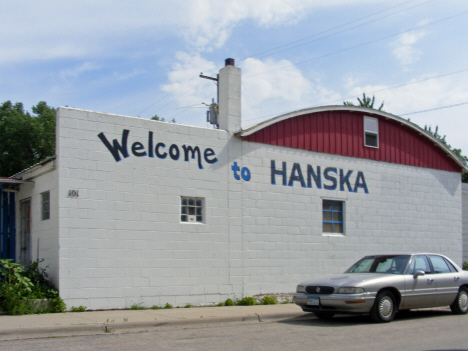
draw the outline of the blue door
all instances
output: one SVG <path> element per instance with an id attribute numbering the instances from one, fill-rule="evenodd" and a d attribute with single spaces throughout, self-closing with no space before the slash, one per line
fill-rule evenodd
<path id="1" fill-rule="evenodd" d="M 3 259 L 7 259 L 7 258 L 15 260 L 15 193 L 11 192 L 5 191 L 0 187 L 0 258 Z"/>

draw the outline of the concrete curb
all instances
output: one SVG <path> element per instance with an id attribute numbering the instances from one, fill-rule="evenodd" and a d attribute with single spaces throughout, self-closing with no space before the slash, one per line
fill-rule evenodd
<path id="1" fill-rule="evenodd" d="M 250 322 L 261 322 L 295 318 L 302 316 L 302 312 L 297 313 L 285 312 L 270 313 L 245 315 L 241 316 L 237 315 L 233 315 L 222 317 L 213 317 L 194 319 L 179 319 L 160 321 L 132 322 L 106 323 L 99 323 L 79 325 L 56 326 L 38 327 L 29 327 L 6 329 L 0 330 L 0 340 L 9 340 L 33 338 L 38 338 L 59 337 L 77 335 L 89 335 L 132 332 L 143 331 L 150 329 L 178 327 L 193 325 L 203 326 L 213 324 Z"/>

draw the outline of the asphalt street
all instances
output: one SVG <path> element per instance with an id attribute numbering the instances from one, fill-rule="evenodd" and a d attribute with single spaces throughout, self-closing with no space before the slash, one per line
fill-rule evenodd
<path id="1" fill-rule="evenodd" d="M 179 325 L 151 327 L 135 332 L 125 331 L 121 333 L 110 332 L 98 335 L 22 339 L 18 340 L 3 340 L 0 345 L 0 349 L 12 351 L 31 349 L 36 351 L 49 350 L 204 350 L 358 350 L 468 350 L 467 315 L 455 316 L 447 309 L 413 311 L 407 314 L 399 314 L 392 323 L 380 324 L 372 323 L 367 316 L 337 316 L 331 321 L 322 321 L 309 314 L 302 314 L 296 317 L 262 321 L 253 319 L 243 322 Z"/>

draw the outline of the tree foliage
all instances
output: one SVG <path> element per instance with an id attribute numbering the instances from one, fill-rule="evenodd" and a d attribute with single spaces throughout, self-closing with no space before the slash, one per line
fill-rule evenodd
<path id="1" fill-rule="evenodd" d="M 155 115 L 150 119 L 152 120 L 164 122 L 166 122 L 166 121 L 164 117 L 159 117 L 157 114 Z M 167 121 L 167 122 L 172 123 L 176 123 L 176 121 L 174 118 L 170 121 Z"/>
<path id="2" fill-rule="evenodd" d="M 463 155 L 461 149 L 452 148 L 452 146 L 445 141 L 446 135 L 443 136 L 438 133 L 438 126 L 436 126 L 434 131 L 432 131 L 431 127 L 426 125 L 424 128 L 425 130 L 438 139 L 454 152 L 465 165 L 468 165 L 468 157 Z M 363 92 L 363 99 L 358 98 L 359 106 L 364 107 L 375 109 L 374 105 L 375 101 L 375 96 L 369 97 Z M 462 182 L 468 183 L 468 173 L 462 173 Z M 346 101 L 342 104 L 349 106 L 356 106 L 351 102 Z M 382 111 L 384 105 L 383 101 L 378 110 Z"/>
<path id="3" fill-rule="evenodd" d="M 365 93 L 363 93 L 363 97 L 362 99 L 358 98 L 357 99 L 359 103 L 359 106 L 364 107 L 373 108 L 371 109 L 376 109 L 374 106 L 375 100 L 375 96 L 372 96 L 372 98 L 368 97 Z M 355 106 L 354 103 L 347 101 L 346 101 L 342 104 L 349 106 Z M 384 107 L 384 102 L 382 102 L 380 106 L 377 110 L 378 110 L 382 111 L 383 105 Z"/>
<path id="4" fill-rule="evenodd" d="M 55 154 L 55 136 L 56 110 L 42 101 L 32 108 L 33 115 L 23 109 L 23 104 L 18 102 L 14 104 L 9 100 L 0 105 L 0 176 L 10 176 L 46 158 Z"/>

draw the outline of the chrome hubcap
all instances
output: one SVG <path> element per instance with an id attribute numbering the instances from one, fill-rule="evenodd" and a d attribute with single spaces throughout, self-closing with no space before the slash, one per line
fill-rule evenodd
<path id="1" fill-rule="evenodd" d="M 468 307 L 468 297 L 467 293 L 464 292 L 459 295 L 459 301 L 458 299 L 459 306 L 462 311 L 466 311 Z"/>
<path id="2" fill-rule="evenodd" d="M 392 299 L 388 297 L 384 297 L 381 301 L 379 305 L 379 311 L 381 315 L 383 318 L 387 318 L 390 317 L 393 311 L 393 303 Z"/>

